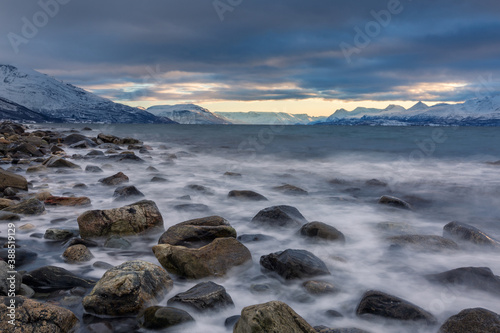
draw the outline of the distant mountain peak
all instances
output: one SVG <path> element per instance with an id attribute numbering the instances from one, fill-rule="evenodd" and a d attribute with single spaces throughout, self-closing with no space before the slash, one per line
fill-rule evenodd
<path id="1" fill-rule="evenodd" d="M 409 107 L 408 111 L 418 111 L 425 110 L 429 108 L 429 106 L 421 101 L 418 102 L 410 108 Z"/>
<path id="2" fill-rule="evenodd" d="M 167 117 L 181 124 L 230 124 L 231 122 L 224 118 L 211 112 L 207 109 L 194 104 L 178 104 L 174 105 L 159 105 L 148 108 L 147 111 L 157 116 L 162 116 Z"/>

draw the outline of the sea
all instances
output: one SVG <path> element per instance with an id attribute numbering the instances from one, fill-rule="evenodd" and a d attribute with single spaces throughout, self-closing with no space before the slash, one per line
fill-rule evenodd
<path id="1" fill-rule="evenodd" d="M 159 305 L 166 305 L 168 299 L 202 281 L 211 281 L 224 286 L 234 302 L 234 307 L 203 314 L 189 311 L 197 322 L 184 332 L 229 332 L 224 323 L 226 318 L 239 314 L 244 307 L 276 300 L 285 302 L 313 326 L 322 325 L 333 328 L 354 327 L 376 333 L 417 332 L 436 332 L 439 326 L 409 325 L 400 322 L 359 318 L 354 311 L 366 290 L 379 290 L 407 300 L 432 313 L 441 324 L 449 317 L 467 308 L 483 307 L 500 314 L 499 298 L 485 292 L 444 287 L 428 282 L 423 276 L 462 267 L 487 267 L 500 276 L 500 257 L 497 252 L 479 248 L 470 248 L 453 252 L 397 251 L 386 238 L 396 233 L 380 228 L 381 223 L 389 222 L 397 224 L 407 233 L 443 236 L 443 226 L 452 221 L 470 224 L 499 239 L 500 235 L 500 162 L 500 135 L 499 128 L 451 127 L 316 126 L 176 125 L 142 125 L 50 124 L 31 126 L 69 133 L 71 129 L 93 137 L 101 133 L 139 139 L 152 148 L 144 153 L 135 152 L 147 163 L 120 163 L 101 158 L 71 160 L 84 168 L 88 165 L 103 166 L 104 173 L 66 173 L 26 174 L 35 187 L 31 191 L 47 189 L 54 195 L 88 196 L 92 201 L 92 207 L 73 208 L 47 207 L 48 213 L 31 221 L 23 220 L 17 223 L 32 222 L 37 228 L 19 236 L 19 245 L 38 252 L 38 260 L 21 268 L 26 271 L 45 265 L 55 265 L 98 280 L 106 271 L 92 266 L 95 260 L 117 265 L 129 260 L 141 259 L 159 265 L 151 250 L 160 236 L 125 237 L 134 245 L 128 250 L 90 248 L 95 257 L 91 262 L 81 265 L 68 264 L 62 259 L 63 244 L 30 237 L 33 233 L 43 233 L 49 228 L 78 229 L 76 218 L 87 209 L 108 209 L 122 206 L 131 202 L 116 202 L 113 197 L 114 187 L 104 187 L 97 180 L 121 171 L 130 178 L 130 185 L 134 185 L 160 208 L 166 228 L 190 219 L 218 215 L 227 219 L 239 235 L 260 234 L 271 236 L 268 240 L 246 243 L 254 262 L 241 270 L 232 271 L 224 277 L 192 281 L 174 277 L 174 287 Z M 280 281 L 261 268 L 259 261 L 261 256 L 288 249 L 303 249 L 311 252 L 324 261 L 332 275 L 316 279 L 332 282 L 341 292 L 322 296 L 307 294 L 300 281 Z M 277 205 L 295 206 L 309 222 L 320 221 L 335 227 L 345 235 L 345 244 L 309 241 L 300 236 L 298 230 L 272 230 L 250 222 L 261 209 Z M 230 190 L 252 190 L 265 196 L 269 201 L 259 202 L 235 201 L 227 197 Z M 405 210 L 378 204 L 381 195 L 391 195 L 411 202 L 413 210 Z M 293 196 L 273 189 L 286 183 L 307 190 L 308 195 Z M 81 332 L 88 332 L 87 323 L 92 322 L 79 304 L 71 308 L 81 320 Z M 108 319 L 116 331 L 130 332 L 130 319 Z M 175 206 L 186 203 L 207 205 L 206 211 L 178 211 Z M 187 185 L 203 185 L 211 191 L 212 195 L 192 191 Z M 65 153 L 86 155 L 86 150 L 67 148 Z M 327 310 L 338 311 L 343 317 L 329 317 Z M 156 176 L 166 178 L 166 182 L 150 182 Z M 87 189 L 72 188 L 78 183 L 87 184 Z M 226 172 L 239 173 L 242 177 L 226 176 Z M 86 126 L 90 126 L 92 131 L 81 131 Z M 159 171 L 146 170 L 150 165 Z"/>

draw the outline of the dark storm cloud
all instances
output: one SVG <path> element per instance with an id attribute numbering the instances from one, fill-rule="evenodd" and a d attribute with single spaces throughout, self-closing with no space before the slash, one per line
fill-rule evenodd
<path id="1" fill-rule="evenodd" d="M 147 1 L 117 0 L 101 1 L 91 0 L 41 0 L 41 4 L 53 4 L 60 1 L 56 12 L 34 35 L 18 45 L 17 54 L 8 40 L 15 34 L 24 38 L 22 29 L 27 19 L 31 24 L 42 8 L 39 1 L 20 1 L 0 0 L 1 63 L 19 64 L 46 72 L 77 85 L 100 86 L 96 91 L 116 99 L 133 100 L 144 96 L 158 99 L 229 100 L 261 100 L 301 99 L 313 97 L 356 100 L 419 99 L 418 93 L 404 88 L 424 83 L 460 82 L 464 85 L 455 91 L 429 91 L 435 100 L 460 100 L 473 97 L 484 78 L 489 78 L 491 88 L 500 78 L 500 5 L 498 1 L 486 0 L 480 2 L 449 0 L 436 1 L 384 0 L 337 1 L 327 0 L 306 1 L 290 0 L 265 1 L 261 0 L 221 0 L 217 3 L 240 3 L 224 13 L 222 22 L 211 0 L 151 0 Z M 188 93 L 166 92 L 164 87 L 191 83 L 214 84 L 214 89 L 190 89 Z M 135 83 L 140 87 L 133 92 L 112 84 Z M 390 19 L 383 14 L 392 11 Z M 173 70 L 183 74 L 169 75 Z"/>

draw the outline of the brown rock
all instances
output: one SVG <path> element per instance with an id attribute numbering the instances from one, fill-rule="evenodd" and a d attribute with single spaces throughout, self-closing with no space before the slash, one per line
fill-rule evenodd
<path id="1" fill-rule="evenodd" d="M 474 308 L 472 309 L 466 309 L 448 319 L 441 327 L 438 333 L 500 333 L 500 315 L 491 311 L 481 308 Z"/>
<path id="2" fill-rule="evenodd" d="M 86 262 L 90 260 L 94 257 L 90 251 L 86 246 L 82 244 L 77 244 L 79 245 L 74 245 L 69 247 L 64 251 L 63 256 L 68 262 L 75 263 Z"/>
<path id="3" fill-rule="evenodd" d="M 23 176 L 15 174 L 11 172 L 4 170 L 0 168 L 0 191 L 3 191 L 5 188 L 10 187 L 23 190 L 27 190 L 28 188 L 27 181 Z"/>
<path id="4" fill-rule="evenodd" d="M 129 180 L 129 179 L 124 173 L 120 172 L 116 174 L 109 177 L 103 178 L 99 180 L 99 182 L 105 185 L 111 186 L 118 185 L 122 183 L 130 181 Z"/>
<path id="5" fill-rule="evenodd" d="M 91 200 L 87 197 L 64 197 L 53 196 L 46 198 L 44 202 L 46 205 L 63 206 L 84 206 L 89 205 L 91 204 Z"/>

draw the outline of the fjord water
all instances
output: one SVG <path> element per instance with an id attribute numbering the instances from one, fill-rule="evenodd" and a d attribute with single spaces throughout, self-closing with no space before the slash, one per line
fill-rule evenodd
<path id="1" fill-rule="evenodd" d="M 469 249 L 452 253 L 427 253 L 394 251 L 389 249 L 388 235 L 375 226 L 381 222 L 407 223 L 408 232 L 429 235 L 442 235 L 444 225 L 452 221 L 468 223 L 500 239 L 500 166 L 486 163 L 500 160 L 500 131 L 496 128 L 286 126 L 151 125 L 91 125 L 93 132 L 81 132 L 90 137 L 102 133 L 138 138 L 154 149 L 145 154 L 137 153 L 147 164 L 114 164 L 102 174 L 75 173 L 71 174 L 26 175 L 36 188 L 49 187 L 54 195 L 85 195 L 92 199 L 92 209 L 107 209 L 122 206 L 128 202 L 113 202 L 113 189 L 100 186 L 98 179 L 122 171 L 147 198 L 156 202 L 164 218 L 165 228 L 189 219 L 218 214 L 227 219 L 239 234 L 266 234 L 275 239 L 245 244 L 253 255 L 253 265 L 230 272 L 226 277 L 211 280 L 224 286 L 234 301 L 235 308 L 207 314 L 190 313 L 196 318 L 196 325 L 185 332 L 226 332 L 224 318 L 239 314 L 243 307 L 279 299 L 289 305 L 312 325 L 323 325 L 334 328 L 356 327 L 373 332 L 435 332 L 438 328 L 422 326 L 408 327 L 396 322 L 369 321 L 355 317 L 355 309 L 365 290 L 377 289 L 410 301 L 435 315 L 440 322 L 466 308 L 482 307 L 500 313 L 499 299 L 479 291 L 450 289 L 430 284 L 422 276 L 461 267 L 490 267 L 496 275 L 500 275 L 500 255 L 483 249 Z M 324 260 L 332 276 L 318 278 L 332 282 L 342 290 L 336 295 L 312 296 L 305 293 L 300 281 L 281 282 L 260 271 L 260 256 L 290 248 L 308 250 Z M 306 242 L 296 231 L 270 230 L 252 224 L 251 219 L 259 210 L 274 205 L 288 205 L 296 207 L 308 221 L 320 221 L 336 227 L 346 236 L 346 244 Z M 67 265 L 60 256 L 60 246 L 24 234 L 22 242 L 39 253 L 40 260 L 23 268 L 27 270 L 47 264 L 59 266 L 98 279 L 105 272 L 90 265 Z M 130 237 L 133 247 L 129 250 L 92 250 L 95 259 L 116 265 L 128 260 L 140 259 L 159 264 L 150 249 L 158 241 L 158 237 Z M 76 217 L 88 208 L 48 208 L 50 213 L 37 219 L 38 233 L 52 227 L 77 229 Z M 378 197 L 386 194 L 406 199 L 413 204 L 415 210 L 409 211 L 377 205 Z M 269 202 L 246 202 L 227 199 L 230 190 L 253 190 L 268 198 Z M 283 184 L 290 184 L 308 190 L 309 196 L 289 196 L 272 189 Z M 201 282 L 175 279 L 174 288 L 159 305 L 166 305 L 167 299 Z M 174 206 L 185 203 L 206 204 L 210 209 L 206 212 L 175 211 Z M 185 187 L 190 184 L 203 185 L 213 191 L 213 195 L 193 192 Z M 83 168 L 89 164 L 102 166 L 110 160 L 76 160 Z M 329 318 L 324 312 L 333 309 L 343 314 L 343 318 Z M 388 186 L 372 186 L 365 183 L 376 178 Z M 166 178 L 169 182 L 155 183 L 149 181 L 156 175 Z M 72 189 L 76 183 L 87 183 L 88 189 Z M 241 177 L 223 176 L 226 171 L 241 173 Z M 69 155 L 82 153 L 77 149 L 67 149 Z M 266 285 L 265 293 L 251 286 Z M 146 171 L 147 166 L 154 166 L 159 172 Z M 50 222 L 57 218 L 68 218 L 56 224 Z M 52 125 L 57 131 L 69 125 Z M 178 199 L 189 194 L 192 201 Z M 84 125 L 71 125 L 80 130 Z"/>

